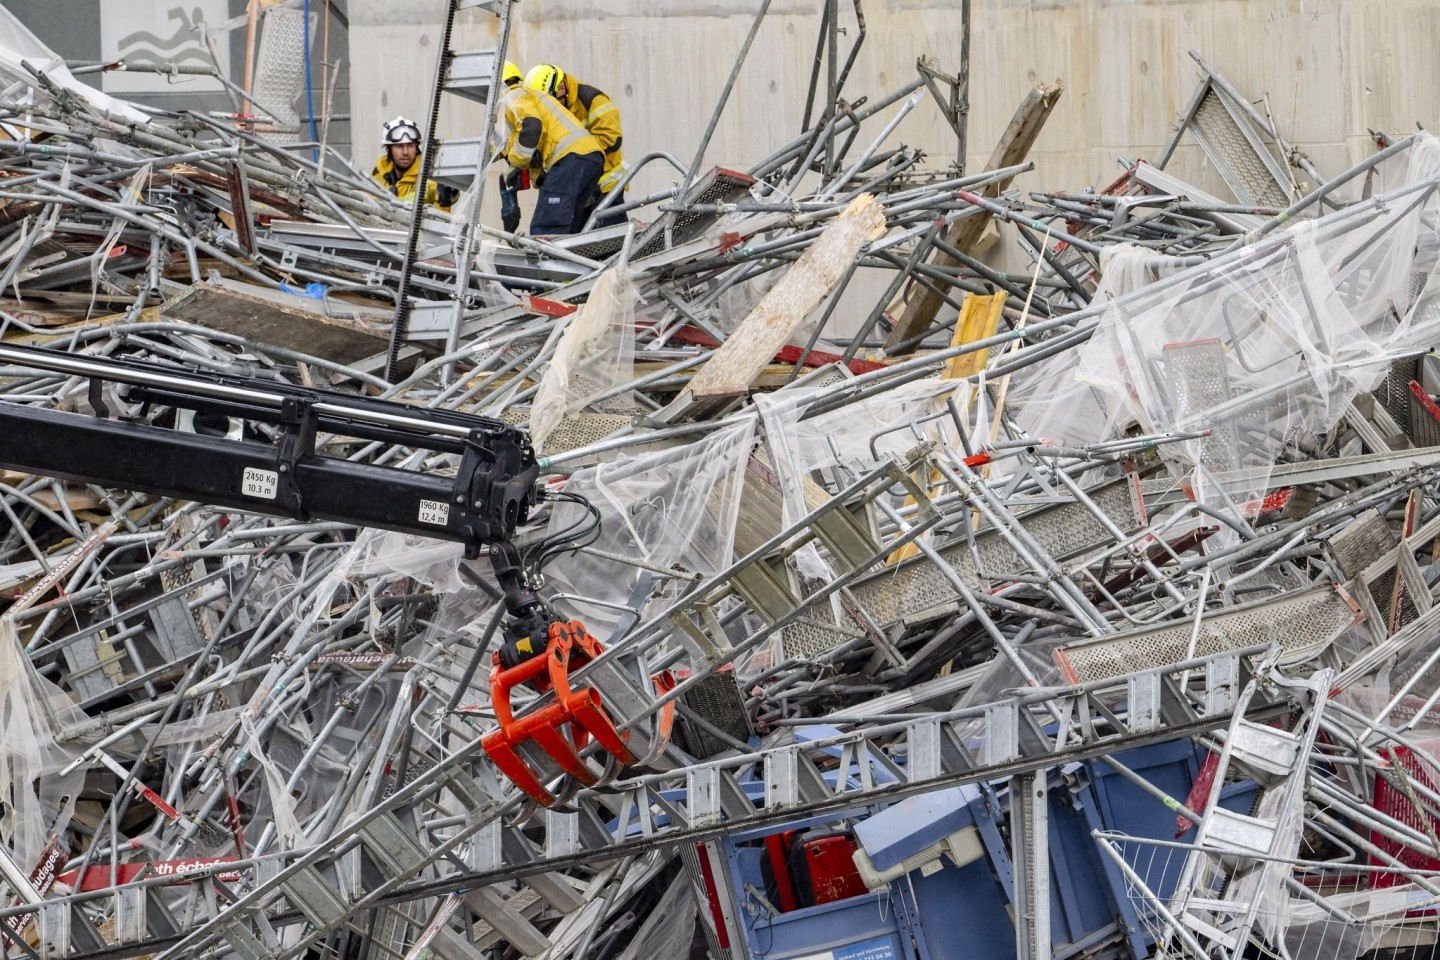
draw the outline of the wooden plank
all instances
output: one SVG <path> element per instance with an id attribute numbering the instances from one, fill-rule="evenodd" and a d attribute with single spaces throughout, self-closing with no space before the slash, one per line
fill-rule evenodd
<path id="1" fill-rule="evenodd" d="M 61 482 L 67 504 L 71 510 L 88 510 L 95 509 L 102 505 L 101 499 L 90 488 Z M 60 511 L 59 499 L 52 485 L 33 491 L 29 494 L 36 502 L 53 511 Z M 14 470 L 0 469 L 0 482 L 11 487 L 34 479 L 35 475 Z"/>
<path id="2" fill-rule="evenodd" d="M 9 298 L 0 298 L 0 310 L 29 326 L 49 328 L 81 323 L 133 302 L 133 297 L 92 296 L 88 293 L 79 293 L 26 290 L 26 300 L 22 302 Z"/>
<path id="3" fill-rule="evenodd" d="M 989 296 L 966 294 L 949 346 L 955 347 L 985 339 L 996 333 L 1008 296 L 1004 292 Z M 989 355 L 989 348 L 950 358 L 941 374 L 943 380 L 960 380 L 977 373 L 984 367 Z M 903 545 L 888 556 L 886 563 L 892 566 L 920 552 L 915 542 Z M 931 469 L 929 473 L 929 483 L 933 485 L 942 479 L 939 471 Z M 905 506 L 913 506 L 916 502 L 913 496 L 907 496 Z M 922 479 L 917 473 L 917 481 Z"/>
<path id="4" fill-rule="evenodd" d="M 698 407 L 717 401 L 743 397 L 777 352 L 834 288 L 866 243 L 882 235 L 885 229 L 884 209 L 870 194 L 860 195 L 845 208 L 792 266 L 706 362 L 676 400 L 659 415 L 671 421 Z"/>
<path id="5" fill-rule="evenodd" d="M 955 347 L 987 339 L 996 333 L 1007 299 L 1006 293 L 999 293 L 989 297 L 967 294 L 964 303 L 965 309 L 957 320 L 950 346 Z M 986 349 L 950 358 L 943 373 L 943 379 L 952 380 L 967 378 L 980 372 L 987 362 L 990 350 Z"/>
<path id="6" fill-rule="evenodd" d="M 1040 133 L 1064 90 L 1064 83 L 1057 79 L 1054 83 L 1037 85 L 1023 100 L 993 152 L 986 169 L 994 170 L 1022 163 Z M 900 320 L 886 341 L 887 350 L 921 334 L 933 324 L 943 301 L 938 295 L 916 283 Z M 946 243 L 964 253 L 970 253 L 993 216 L 986 210 L 953 223 L 947 232 Z M 1011 177 L 986 185 L 981 195 L 992 198 L 997 197 L 1011 184 Z M 938 250 L 930 259 L 938 266 L 948 269 L 958 266 L 960 262 Z"/>
<path id="7" fill-rule="evenodd" d="M 387 348 L 390 311 L 333 299 L 324 302 L 231 280 L 204 282 L 193 286 L 160 307 L 162 316 L 245 337 L 260 344 L 270 344 L 344 364 L 355 363 Z"/>

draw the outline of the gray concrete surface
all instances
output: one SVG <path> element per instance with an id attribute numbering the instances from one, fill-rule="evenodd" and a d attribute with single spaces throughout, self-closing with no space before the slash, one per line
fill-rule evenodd
<path id="1" fill-rule="evenodd" d="M 1432 126 L 1440 112 L 1440 5 L 1422 0 L 974 0 L 970 163 L 982 164 L 1022 95 L 1034 83 L 1061 77 L 1069 89 L 1032 153 L 1037 169 L 1019 182 L 1021 187 L 1077 188 L 1108 183 L 1118 173 L 1117 158 L 1157 154 L 1200 76 L 1186 51 L 1194 47 L 1251 98 L 1265 98 L 1281 132 L 1306 148 L 1321 169 L 1340 170 L 1368 150 L 1367 129 L 1409 132 L 1417 122 Z M 517 6 L 511 57 L 524 67 L 551 60 L 610 93 L 623 110 L 628 154 L 662 147 L 686 159 L 692 154 L 760 0 L 527 0 Z M 758 159 L 797 134 L 822 3 L 818 0 L 775 0 L 706 161 L 739 165 Z M 367 163 L 366 133 L 399 111 L 422 116 L 427 107 L 443 2 L 394 3 L 387 0 L 352 0 L 356 153 Z M 916 56 L 931 56 L 947 71 L 957 68 L 961 32 L 958 0 L 865 0 L 868 36 L 847 91 L 850 98 L 882 95 L 913 77 Z M 924 147 L 939 165 L 952 160 L 956 141 L 928 101 L 900 128 L 903 141 Z M 441 135 L 475 135 L 483 118 L 479 107 L 452 99 L 442 114 Z M 457 32 L 460 48 L 493 45 L 493 16 L 469 10 Z M 1197 148 L 1185 147 L 1171 168 L 1181 175 L 1213 184 Z M 842 21 L 854 37 L 853 3 L 843 0 Z M 649 189 L 671 179 L 658 170 L 640 184 Z"/>

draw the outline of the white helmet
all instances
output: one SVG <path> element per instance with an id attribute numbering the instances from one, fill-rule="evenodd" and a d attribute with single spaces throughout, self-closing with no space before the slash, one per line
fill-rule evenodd
<path id="1" fill-rule="evenodd" d="M 386 147 L 402 143 L 412 143 L 419 144 L 421 139 L 420 132 L 417 124 L 402 115 L 383 124 L 383 143 Z"/>

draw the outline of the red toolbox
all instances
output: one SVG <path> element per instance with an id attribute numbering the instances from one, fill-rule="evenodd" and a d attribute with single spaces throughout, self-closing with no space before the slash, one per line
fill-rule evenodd
<path id="1" fill-rule="evenodd" d="M 792 869 L 801 906 L 811 906 L 833 902 L 865 894 L 868 890 L 860 876 L 853 860 L 857 845 L 853 836 L 847 833 L 817 836 L 813 835 L 798 837 L 793 848 Z"/>

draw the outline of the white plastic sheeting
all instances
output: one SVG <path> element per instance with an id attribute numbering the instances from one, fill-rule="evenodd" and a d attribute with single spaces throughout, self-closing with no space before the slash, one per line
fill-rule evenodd
<path id="1" fill-rule="evenodd" d="M 962 381 L 922 380 L 809 419 L 801 419 L 816 394 L 809 391 L 784 391 L 755 397 L 764 419 L 769 447 L 783 495 L 783 515 L 786 526 L 796 523 L 808 513 L 803 483 L 811 473 L 834 467 L 868 470 L 888 459 L 899 460 L 925 440 L 958 449 L 959 439 L 947 411 L 947 401 L 954 400 L 958 410 L 965 411 L 971 387 Z M 813 545 L 797 552 L 797 563 L 803 575 L 816 580 L 826 580 L 834 574 Z"/>
<path id="2" fill-rule="evenodd" d="M 1305 450 L 1336 425 L 1358 393 L 1375 388 L 1394 359 L 1434 341 L 1440 329 L 1433 250 L 1440 248 L 1434 175 L 1440 168 L 1440 146 L 1428 136 L 1385 175 L 1419 185 L 1387 205 L 1365 204 L 1329 219 L 1294 224 L 1272 241 L 1221 258 L 1175 281 L 1175 261 L 1128 252 L 1114 254 L 1096 303 L 1110 299 L 1089 342 L 1080 349 L 1017 373 L 1010 401 L 1017 424 L 1029 435 L 1067 446 L 1083 446 L 1136 430 L 1143 434 L 1205 432 L 1209 435 L 1160 448 L 1171 471 L 1194 489 L 1196 498 L 1237 518 L 1265 488 L 1270 467 L 1290 450 Z M 1158 278 L 1162 281 L 1127 296 L 1133 286 Z"/>
<path id="3" fill-rule="evenodd" d="M 634 321 L 635 287 L 624 270 L 611 269 L 598 278 L 585 304 L 571 315 L 552 357 L 545 368 L 530 414 L 530 432 L 536 451 L 544 449 L 545 442 L 567 414 L 578 412 L 596 396 L 632 378 L 634 358 Z"/>
<path id="4" fill-rule="evenodd" d="M 496 255 L 502 245 L 497 241 L 486 238 L 475 244 L 473 258 L 473 267 L 479 273 L 488 276 L 497 276 Z M 482 282 L 479 291 L 479 302 L 487 307 L 518 303 L 519 297 L 496 280 Z M 457 248 L 461 226 L 455 222 L 453 239 Z"/>
<path id="5" fill-rule="evenodd" d="M 63 745 L 67 729 L 77 729 L 88 720 L 61 689 L 38 675 L 22 648 L 12 620 L 0 618 L 0 839 L 18 865 L 27 871 L 35 863 L 50 836 L 65 833 L 86 774 L 83 766 L 66 775 L 60 772 L 84 750 Z"/>
<path id="6" fill-rule="evenodd" d="M 465 549 L 462 544 L 388 531 L 365 530 L 358 535 L 350 559 L 349 575 L 360 578 L 388 575 L 412 578 L 437 593 L 452 593 L 467 588 L 457 570 Z"/>
<path id="7" fill-rule="evenodd" d="M 744 470 L 754 444 L 756 422 L 748 418 L 714 432 L 686 447 L 628 457 L 575 473 L 566 484 L 566 491 L 586 497 L 601 514 L 601 532 L 591 549 L 561 557 L 545 569 L 546 576 L 559 592 L 587 598 L 601 603 L 563 602 L 574 608 L 599 637 L 596 626 L 612 626 L 619 622 L 619 612 L 607 604 L 626 604 L 635 578 L 624 574 L 646 569 L 664 571 L 677 566 L 687 573 L 716 573 L 732 563 L 736 520 L 740 506 Z M 562 502 L 554 510 L 548 532 L 552 537 L 584 521 L 583 508 Z M 615 557 L 636 561 L 628 565 Z"/>
<path id="8" fill-rule="evenodd" d="M 660 901 L 647 918 L 633 940 L 620 955 L 619 960 L 650 960 L 654 958 L 682 958 L 688 956 L 697 930 L 698 908 L 692 883 L 676 882 L 671 884 Z"/>
<path id="9" fill-rule="evenodd" d="M 128 103 L 109 96 L 75 78 L 66 66 L 64 59 L 51 50 L 20 22 L 16 16 L 0 5 L 0 74 L 10 79 L 36 85 L 34 77 L 21 63 L 26 62 L 46 75 L 49 80 L 87 100 L 98 108 L 109 112 L 117 118 L 145 123 L 149 120 L 148 116 Z"/>

